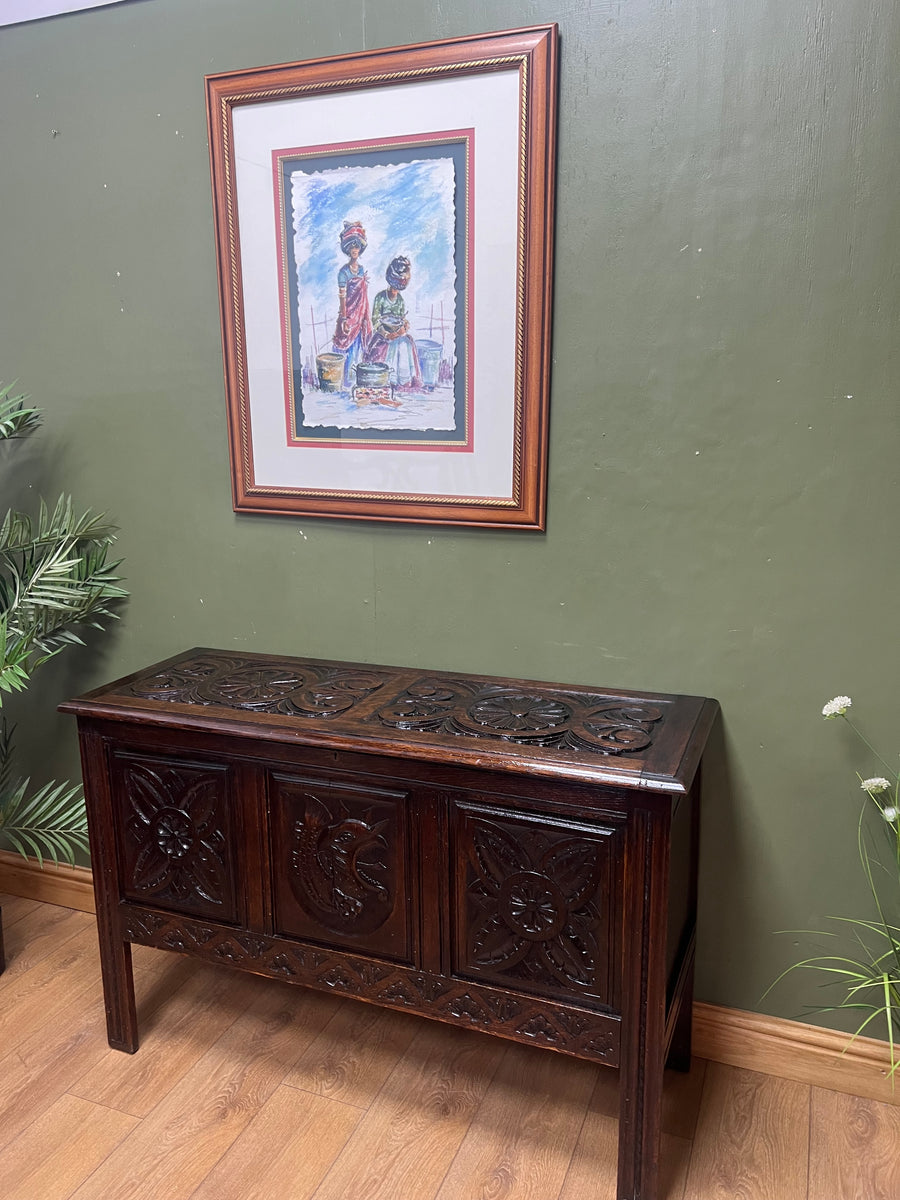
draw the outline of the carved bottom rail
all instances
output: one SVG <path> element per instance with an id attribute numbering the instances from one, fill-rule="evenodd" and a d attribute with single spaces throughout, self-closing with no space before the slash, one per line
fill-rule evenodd
<path id="1" fill-rule="evenodd" d="M 531 1000 L 477 984 L 452 982 L 441 976 L 374 960 L 334 953 L 281 938 L 247 933 L 203 922 L 174 917 L 144 908 L 122 907 L 124 937 L 130 942 L 185 954 L 329 992 L 478 1029 L 528 1044 L 536 1044 L 612 1067 L 618 1066 L 620 1019 L 607 1014 Z"/>

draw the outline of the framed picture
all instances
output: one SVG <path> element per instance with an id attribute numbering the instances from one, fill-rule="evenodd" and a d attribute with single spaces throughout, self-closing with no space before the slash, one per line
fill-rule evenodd
<path id="1" fill-rule="evenodd" d="M 550 354 L 557 61 L 557 26 L 545 26 L 214 75 L 206 83 L 234 505 L 237 511 L 544 529 Z"/>

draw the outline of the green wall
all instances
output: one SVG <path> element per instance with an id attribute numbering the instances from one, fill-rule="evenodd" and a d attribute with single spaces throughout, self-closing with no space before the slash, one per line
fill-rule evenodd
<path id="1" fill-rule="evenodd" d="M 17 378 L 47 414 L 43 432 L 3 462 L 2 504 L 66 490 L 118 519 L 131 599 L 114 634 L 46 669 L 38 688 L 10 708 L 22 726 L 22 751 L 36 778 L 76 770 L 73 723 L 54 714 L 56 701 L 195 643 L 717 696 L 725 713 L 704 814 L 698 997 L 707 1001 L 795 1016 L 820 999 L 808 978 L 761 993 L 797 950 L 774 930 L 814 926 L 828 912 L 868 912 L 856 861 L 857 769 L 875 773 L 819 710 L 835 693 L 850 693 L 860 718 L 892 755 L 897 559 L 890 530 L 897 511 L 898 248 L 899 9 L 875 0 L 686 0 L 600 0 L 368 3 L 364 0 L 132 0 L 123 4 L 0 30 L 3 194 L 0 251 L 0 377 Z M 203 85 L 206 73 L 557 20 L 561 34 L 558 224 L 548 523 L 545 535 L 235 515 L 231 508 Z"/>

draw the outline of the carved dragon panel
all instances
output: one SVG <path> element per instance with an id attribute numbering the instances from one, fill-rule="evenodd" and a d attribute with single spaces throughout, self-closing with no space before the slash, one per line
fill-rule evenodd
<path id="1" fill-rule="evenodd" d="M 412 951 L 409 942 L 407 824 L 404 793 L 337 785 L 325 780 L 299 778 L 280 774 L 272 776 L 277 923 L 281 931 L 326 943 L 358 946 L 410 962 Z"/>

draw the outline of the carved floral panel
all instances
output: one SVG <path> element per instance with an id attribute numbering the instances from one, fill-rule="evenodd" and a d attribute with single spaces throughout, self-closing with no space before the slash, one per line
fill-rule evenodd
<path id="1" fill-rule="evenodd" d="M 119 754 L 113 759 L 113 789 L 118 812 L 120 850 L 123 858 L 123 889 L 125 896 L 199 915 L 208 915 L 224 921 L 237 921 L 235 885 L 233 874 L 232 817 L 229 802 L 229 774 L 226 767 L 150 757 Z"/>
<path id="2" fill-rule="evenodd" d="M 456 922 L 453 934 L 454 973 L 548 996 L 577 996 L 607 1004 L 613 1003 L 612 954 L 612 911 L 615 900 L 611 886 L 610 854 L 615 832 L 532 822 L 513 814 L 487 813 L 461 807 L 457 810 L 452 858 L 457 864 L 455 909 Z"/>
<path id="3" fill-rule="evenodd" d="M 471 738 L 496 739 L 513 743 L 618 756 L 639 755 L 650 747 L 663 718 L 663 711 L 655 705 L 575 692 L 558 692 L 536 685 L 521 689 L 497 685 L 479 686 L 477 679 L 442 677 L 422 677 L 377 711 L 372 719 L 387 727 L 411 731 L 450 734 Z"/>
<path id="4" fill-rule="evenodd" d="M 209 651 L 177 663 L 153 675 L 143 676 L 130 685 L 130 693 L 141 698 L 173 703 L 223 707 L 251 712 L 278 714 L 315 719 L 329 719 L 344 713 L 371 693 L 380 689 L 389 676 L 384 672 L 291 660 L 282 663 Z"/>

